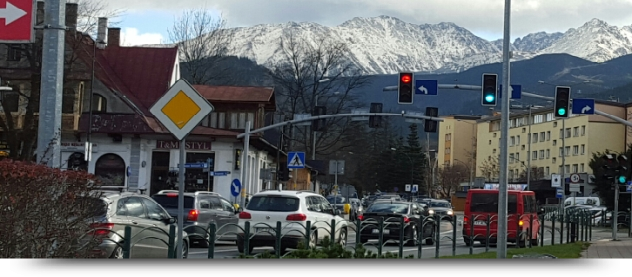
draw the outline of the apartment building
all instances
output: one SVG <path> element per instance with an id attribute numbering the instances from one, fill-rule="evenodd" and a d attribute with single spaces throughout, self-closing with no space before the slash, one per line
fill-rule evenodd
<path id="1" fill-rule="evenodd" d="M 481 118 L 480 116 L 454 115 L 440 117 L 445 120 L 440 125 L 438 132 L 438 148 L 437 153 L 438 165 L 442 166 L 460 164 L 469 169 L 475 166 L 477 135 L 477 120 Z"/>
<path id="2" fill-rule="evenodd" d="M 549 179 L 551 175 L 561 173 L 563 165 L 566 178 L 573 173 L 580 173 L 593 174 L 589 164 L 593 153 L 608 150 L 619 152 L 625 150 L 626 134 L 626 126 L 600 115 L 571 115 L 570 119 L 560 120 L 554 118 L 553 108 L 533 108 L 529 118 L 529 110 L 510 114 L 510 124 L 508 145 L 509 181 L 526 181 L 526 171 L 529 160 L 533 169 L 531 180 L 544 179 Z M 500 154 L 500 116 L 494 116 L 478 120 L 477 135 L 477 147 L 476 176 L 484 177 L 489 181 L 498 180 L 498 161 Z M 626 119 L 626 110 L 625 105 L 607 101 L 595 100 L 595 109 Z"/>

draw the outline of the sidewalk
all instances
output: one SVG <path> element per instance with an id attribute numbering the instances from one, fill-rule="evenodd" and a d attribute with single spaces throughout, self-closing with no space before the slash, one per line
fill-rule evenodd
<path id="1" fill-rule="evenodd" d="M 619 236 L 617 241 L 613 241 L 610 239 L 603 239 L 598 241 L 592 242 L 588 249 L 581 253 L 581 258 L 590 258 L 588 259 L 597 258 L 632 258 L 632 238 Z"/>

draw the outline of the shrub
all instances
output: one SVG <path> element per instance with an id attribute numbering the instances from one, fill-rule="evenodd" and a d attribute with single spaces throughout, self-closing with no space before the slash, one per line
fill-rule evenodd
<path id="1" fill-rule="evenodd" d="M 96 209 L 94 202 L 82 196 L 99 196 L 89 184 L 96 181 L 93 175 L 82 171 L 64 171 L 28 162 L 5 159 L 0 161 L 0 233 L 3 237 L 0 241 L 0 258 L 57 258 L 90 257 L 90 252 L 99 242 L 93 238 L 79 242 L 89 229 L 90 222 Z"/>
<path id="2" fill-rule="evenodd" d="M 363 245 L 359 243 L 355 246 L 354 251 L 352 251 L 345 249 L 339 244 L 331 244 L 330 238 L 326 237 L 322 241 L 323 247 L 314 249 L 306 249 L 304 243 L 299 243 L 297 250 L 292 251 L 281 257 L 285 259 L 374 259 L 378 258 L 378 254 L 366 249 Z M 241 259 L 251 259 L 255 258 L 260 259 L 275 259 L 276 257 L 275 253 L 267 251 L 266 252 L 253 256 L 247 256 L 242 254 L 238 257 Z M 388 259 L 398 259 L 398 254 L 387 252 L 382 254 L 379 258 Z M 413 254 L 405 257 L 407 259 L 414 258 Z"/>

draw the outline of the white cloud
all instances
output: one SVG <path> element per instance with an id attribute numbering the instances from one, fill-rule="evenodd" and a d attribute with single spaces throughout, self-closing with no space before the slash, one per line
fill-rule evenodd
<path id="1" fill-rule="evenodd" d="M 159 44 L 164 43 L 164 39 L 162 34 L 156 33 L 147 33 L 139 34 L 138 29 L 134 28 L 124 27 L 121 32 L 121 44 L 124 46 L 129 46 L 151 44 Z"/>

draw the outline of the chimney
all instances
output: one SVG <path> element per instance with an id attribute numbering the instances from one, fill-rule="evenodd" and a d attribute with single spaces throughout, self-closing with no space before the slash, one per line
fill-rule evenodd
<path id="1" fill-rule="evenodd" d="M 44 1 L 37 1 L 36 20 L 36 25 L 42 24 L 44 20 Z"/>
<path id="2" fill-rule="evenodd" d="M 105 17 L 99 17 L 98 20 L 98 27 L 97 38 L 96 42 L 98 47 L 102 50 L 105 46 L 106 42 L 106 37 L 107 25 L 108 19 Z"/>
<path id="3" fill-rule="evenodd" d="M 66 7 L 65 22 L 66 28 L 72 30 L 76 31 L 77 26 L 78 8 L 78 4 L 76 3 L 66 3 Z"/>
<path id="4" fill-rule="evenodd" d="M 107 37 L 108 45 L 114 47 L 119 47 L 120 45 L 120 28 L 108 28 L 108 35 Z"/>

